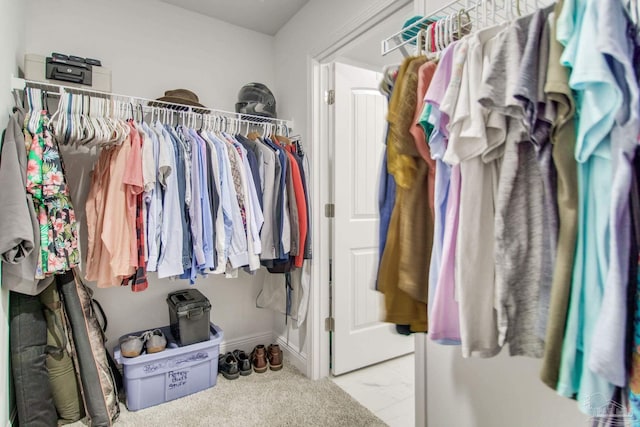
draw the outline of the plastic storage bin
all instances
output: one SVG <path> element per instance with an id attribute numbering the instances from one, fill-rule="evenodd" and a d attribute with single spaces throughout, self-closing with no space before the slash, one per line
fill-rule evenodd
<path id="1" fill-rule="evenodd" d="M 170 293 L 167 297 L 167 302 L 169 310 L 171 332 L 179 344 L 183 346 L 207 340 L 209 336 L 208 332 L 209 328 L 211 303 L 202 293 L 195 289 L 185 289 Z"/>
<path id="2" fill-rule="evenodd" d="M 216 385 L 218 366 L 219 345 L 223 337 L 223 331 L 217 326 L 210 323 L 210 340 L 187 346 L 178 346 L 168 326 L 160 328 L 167 338 L 167 348 L 163 351 L 151 354 L 142 354 L 137 357 L 131 358 L 121 357 L 119 345 L 114 349 L 114 358 L 118 363 L 123 365 L 127 409 L 134 411 L 156 405 L 207 389 Z M 140 332 L 127 335 L 141 335 Z"/>

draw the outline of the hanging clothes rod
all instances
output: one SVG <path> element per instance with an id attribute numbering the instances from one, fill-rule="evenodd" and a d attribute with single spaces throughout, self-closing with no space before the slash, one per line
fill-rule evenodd
<path id="1" fill-rule="evenodd" d="M 66 93 L 80 94 L 111 99 L 119 99 L 134 104 L 140 105 L 146 109 L 161 108 L 186 113 L 194 113 L 200 115 L 213 115 L 255 124 L 262 124 L 266 123 L 293 129 L 293 121 L 240 113 L 208 108 L 199 107 L 167 102 L 134 96 L 111 93 L 80 87 L 60 85 L 48 82 L 42 82 L 12 77 L 12 90 L 23 90 L 26 88 L 40 88 L 46 90 L 48 95 L 60 96 Z"/>
<path id="2" fill-rule="evenodd" d="M 455 24 L 460 26 L 459 30 L 461 34 L 467 34 L 485 27 L 502 23 L 533 12 L 537 9 L 552 4 L 554 0 L 454 0 L 388 37 L 381 42 L 381 54 L 384 56 L 400 48 L 406 56 L 406 45 L 416 45 L 422 31 L 426 30 L 430 24 L 449 18 Z M 457 19 L 464 16 L 464 22 Z"/>
<path id="3" fill-rule="evenodd" d="M 429 24 L 445 17 L 456 13 L 460 10 L 465 8 L 469 2 L 466 0 L 455 0 L 414 22 L 409 26 L 402 29 L 388 37 L 381 42 L 381 52 L 383 56 L 401 48 L 405 48 L 409 44 L 415 45 L 421 30 L 426 29 Z M 403 38 L 403 34 L 412 34 L 407 38 Z"/>

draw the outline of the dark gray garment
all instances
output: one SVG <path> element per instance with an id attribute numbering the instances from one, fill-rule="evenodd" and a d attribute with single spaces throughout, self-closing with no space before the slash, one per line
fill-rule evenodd
<path id="1" fill-rule="evenodd" d="M 530 26 L 518 83 L 514 95 L 523 106 L 525 125 L 529 130 L 530 139 L 537 154 L 543 189 L 543 208 L 542 259 L 538 307 L 537 334 L 540 339 L 545 340 L 551 295 L 551 291 L 558 236 L 557 180 L 555 167 L 552 161 L 552 145 L 550 139 L 551 126 L 556 115 L 553 103 L 549 102 L 544 91 L 548 66 L 550 37 L 548 16 L 554 10 L 552 6 L 535 15 Z"/>
<path id="2" fill-rule="evenodd" d="M 263 191 L 262 182 L 260 176 L 258 160 L 252 146 L 248 143 L 253 141 L 251 141 L 241 135 L 237 135 L 236 139 L 247 151 L 247 158 L 250 168 L 259 203 L 261 210 L 264 210 L 263 195 Z"/>
<path id="3" fill-rule="evenodd" d="M 26 178 L 27 156 L 21 124 L 24 120 L 24 115 L 18 111 L 10 118 L 7 129 L 4 133 L 0 158 L 0 186 L 2 190 L 2 203 L 0 207 L 0 252 L 2 259 L 2 286 L 10 290 L 30 295 L 37 295 L 51 283 L 52 279 L 47 279 L 40 281 L 35 281 L 35 275 L 40 249 L 39 241 L 40 231 L 31 194 L 26 193 Z"/>
<path id="4" fill-rule="evenodd" d="M 180 216 L 182 231 L 182 266 L 185 271 L 191 268 L 192 263 L 191 256 L 191 237 L 190 228 L 188 224 L 188 215 L 185 198 L 186 196 L 186 189 L 185 154 L 184 148 L 182 144 L 171 127 L 165 124 L 165 126 L 171 138 L 176 160 L 176 169 L 178 188 L 178 194 L 180 205 Z"/>
<path id="5" fill-rule="evenodd" d="M 207 160 L 206 158 L 208 175 L 206 178 L 209 191 L 209 203 L 211 208 L 212 220 L 212 231 L 213 235 L 212 240 L 214 269 L 217 269 L 217 252 L 215 243 L 216 241 L 216 227 L 215 227 L 220 201 L 220 196 L 216 188 L 214 174 L 212 148 L 209 142 L 203 138 L 204 144 L 206 148 L 206 152 Z"/>
<path id="6" fill-rule="evenodd" d="M 525 70 L 523 64 L 538 60 L 538 52 L 526 51 L 531 26 L 541 29 L 532 33 L 539 38 L 546 21 L 548 10 L 539 10 L 533 14 L 517 19 L 499 36 L 497 47 L 491 61 L 492 67 L 483 83 L 480 99 L 481 104 L 487 108 L 500 112 L 506 116 L 508 125 L 503 162 L 501 168 L 496 204 L 495 235 L 496 299 L 501 343 L 508 342 L 511 355 L 522 355 L 532 357 L 542 357 L 544 345 L 537 332 L 540 285 L 543 276 L 544 193 L 541 174 L 536 151 L 532 142 L 527 118 L 528 114 L 514 97 L 521 84 L 521 73 Z M 535 82 L 530 86 L 537 95 L 538 88 L 538 73 L 537 68 L 531 77 Z M 525 52 L 534 58 L 524 58 Z M 549 278 L 553 267 L 549 264 Z"/>
<path id="7" fill-rule="evenodd" d="M 261 171 L 260 173 L 263 178 L 261 183 L 263 194 L 264 209 L 263 210 L 264 222 L 260 234 L 262 249 L 260 256 L 261 261 L 273 260 L 278 258 L 277 250 L 280 246 L 280 237 L 276 224 L 277 188 L 276 179 L 279 184 L 279 176 L 276 178 L 276 166 L 280 166 L 277 155 L 273 149 L 262 143 L 253 141 L 248 142 L 254 145 L 255 151 L 260 154 L 256 156 L 261 165 Z"/>
<path id="8" fill-rule="evenodd" d="M 10 322 L 9 326 L 11 365 L 15 388 L 15 397 L 19 426 L 57 426 L 58 417 L 54 403 L 46 365 L 47 325 L 44 315 L 43 306 L 38 296 L 25 295 L 17 292 L 10 292 Z"/>
<path id="9" fill-rule="evenodd" d="M 275 200 L 276 198 L 274 221 L 274 239 L 276 243 L 276 252 L 278 256 L 278 259 L 288 259 L 289 254 L 284 253 L 284 248 L 282 244 L 282 238 L 284 231 L 284 193 L 286 190 L 286 162 L 285 155 L 282 149 L 274 144 L 266 137 L 263 142 L 276 153 L 276 163 L 275 161 L 276 169 L 275 179 L 276 183 Z"/>

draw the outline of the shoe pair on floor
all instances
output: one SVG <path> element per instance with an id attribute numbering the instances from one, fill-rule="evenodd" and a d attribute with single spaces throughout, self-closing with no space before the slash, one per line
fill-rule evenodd
<path id="1" fill-rule="evenodd" d="M 152 330 L 146 331 L 139 336 L 135 335 L 130 335 L 121 339 L 120 342 L 120 349 L 122 356 L 130 358 L 139 356 L 145 348 L 147 354 L 156 353 L 165 350 L 167 342 L 163 332 L 159 329 Z"/>
<path id="2" fill-rule="evenodd" d="M 244 351 L 238 350 L 219 355 L 218 372 L 222 374 L 226 379 L 236 379 L 241 375 L 245 376 L 251 374 L 252 369 L 257 373 L 264 373 L 269 368 L 275 371 L 282 369 L 283 363 L 282 351 L 277 344 L 272 344 L 267 348 L 263 345 L 256 346 L 249 357 Z"/>

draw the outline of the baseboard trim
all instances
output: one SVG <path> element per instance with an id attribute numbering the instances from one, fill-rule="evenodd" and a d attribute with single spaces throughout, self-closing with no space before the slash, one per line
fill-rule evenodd
<path id="1" fill-rule="evenodd" d="M 263 333 L 263 334 L 251 336 L 248 336 L 236 339 L 228 340 L 225 339 L 220 345 L 220 354 L 239 349 L 244 351 L 248 354 L 252 351 L 255 346 L 262 344 L 266 346 L 272 343 L 272 339 L 273 337 L 272 333 Z"/>
<path id="2" fill-rule="evenodd" d="M 278 336 L 273 340 L 278 343 L 283 352 L 285 359 L 290 363 L 297 369 L 306 376 L 308 376 L 307 361 L 306 355 L 293 346 L 289 345 L 283 337 Z"/>

